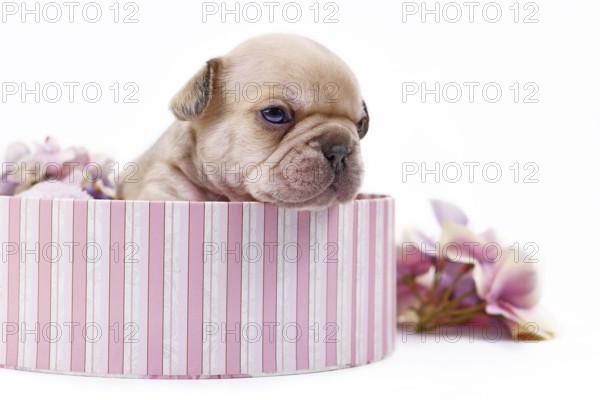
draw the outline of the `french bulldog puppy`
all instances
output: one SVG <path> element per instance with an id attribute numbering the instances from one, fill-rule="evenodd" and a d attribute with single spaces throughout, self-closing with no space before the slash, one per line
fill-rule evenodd
<path id="1" fill-rule="evenodd" d="M 360 144 L 368 129 L 369 117 L 357 80 L 347 65 L 323 45 L 304 37 L 284 34 L 271 34 L 253 38 L 241 44 L 227 55 L 209 60 L 172 99 L 170 107 L 177 119 L 151 148 L 137 160 L 138 171 L 134 178 L 118 185 L 118 196 L 123 199 L 205 201 L 260 201 L 293 208 L 314 210 L 353 200 L 360 189 L 363 172 Z"/>

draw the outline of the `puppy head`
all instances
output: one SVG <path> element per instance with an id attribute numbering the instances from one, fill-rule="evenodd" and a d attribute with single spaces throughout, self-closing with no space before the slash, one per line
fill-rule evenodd
<path id="1" fill-rule="evenodd" d="M 338 202 L 352 201 L 360 188 L 363 171 L 360 149 L 360 141 L 368 130 L 369 120 L 367 108 L 361 96 L 356 78 L 342 60 L 320 44 L 303 37 L 291 35 L 264 35 L 243 43 L 226 56 L 210 60 L 184 87 L 172 100 L 171 108 L 177 119 L 189 121 L 190 134 L 194 135 L 196 168 L 204 184 L 209 190 L 223 194 L 232 200 L 254 200 L 273 203 L 281 206 L 308 209 L 322 208 Z"/>

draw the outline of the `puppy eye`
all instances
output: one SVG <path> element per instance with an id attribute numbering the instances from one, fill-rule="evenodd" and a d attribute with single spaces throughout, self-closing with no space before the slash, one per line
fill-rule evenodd
<path id="1" fill-rule="evenodd" d="M 368 118 L 364 117 L 356 124 L 358 134 L 361 139 L 365 136 L 367 128 L 367 119 Z"/>
<path id="2" fill-rule="evenodd" d="M 272 107 L 261 110 L 261 113 L 264 119 L 269 122 L 275 124 L 282 124 L 290 121 L 290 120 L 285 110 L 279 107 Z"/>

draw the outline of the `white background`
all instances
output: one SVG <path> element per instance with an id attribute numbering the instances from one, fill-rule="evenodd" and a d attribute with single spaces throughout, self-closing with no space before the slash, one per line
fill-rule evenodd
<path id="1" fill-rule="evenodd" d="M 319 1 L 319 22 L 309 8 L 315 1 L 299 1 L 303 14 L 299 23 L 286 22 L 279 7 L 270 23 L 266 7 L 258 23 L 213 15 L 203 22 L 200 1 L 138 1 L 137 23 L 114 23 L 111 2 L 100 2 L 104 16 L 96 24 L 85 22 L 79 6 L 70 24 L 66 6 L 61 20 L 53 24 L 30 15 L 23 24 L 19 13 L 0 23 L 0 82 L 28 83 L 96 82 L 104 89 L 101 100 L 92 104 L 82 98 L 81 89 L 75 91 L 75 102 L 69 103 L 66 90 L 58 103 L 10 96 L 0 102 L 0 149 L 15 140 L 40 141 L 48 134 L 57 137 L 63 146 L 80 145 L 105 153 L 124 163 L 132 160 L 154 142 L 173 119 L 166 107 L 172 95 L 208 59 L 225 53 L 238 43 L 254 35 L 272 32 L 300 33 L 320 41 L 342 57 L 357 74 L 371 114 L 371 128 L 362 145 L 367 171 L 364 191 L 391 193 L 397 200 L 397 232 L 411 224 L 433 233 L 437 228 L 427 200 L 434 197 L 455 202 L 468 213 L 475 231 L 494 226 L 507 243 L 536 242 L 544 292 L 543 301 L 559 323 L 559 337 L 549 342 L 533 344 L 471 342 L 465 338 L 457 343 L 399 337 L 395 354 L 382 362 L 349 370 L 276 378 L 198 381 L 163 381 L 83 378 L 0 370 L 2 396 L 36 396 L 69 398 L 183 398 L 195 396 L 316 398 L 384 396 L 430 398 L 438 397 L 487 398 L 569 396 L 595 392 L 599 355 L 597 299 L 599 280 L 597 246 L 600 219 L 597 157 L 600 146 L 600 88 L 598 48 L 600 4 L 593 1 L 538 1 L 533 6 L 520 2 L 519 22 L 514 23 L 513 1 L 498 1 L 503 15 L 496 24 L 485 20 L 480 2 L 469 23 L 468 8 L 463 4 L 461 21 L 450 23 L 457 8 L 447 8 L 437 24 L 431 14 L 423 24 L 420 13 L 403 17 L 401 1 L 338 1 L 337 23 L 324 23 L 326 1 Z M 466 86 L 458 103 L 446 101 L 454 92 L 436 102 L 433 95 L 402 98 L 403 82 L 434 84 L 479 82 L 470 103 Z M 409 162 L 432 169 L 438 161 L 441 168 L 449 163 L 480 162 L 471 183 L 465 166 L 460 182 L 436 181 L 434 175 L 402 177 L 402 170 Z M 115 103 L 109 87 L 117 81 L 121 87 L 129 81 L 138 85 L 137 104 Z M 498 102 L 485 101 L 481 88 L 489 82 L 498 84 L 503 92 Z M 494 174 L 482 175 L 482 164 L 498 163 L 503 175 L 498 183 L 487 182 Z M 530 82 L 538 86 L 537 103 L 524 103 L 524 85 Z M 525 183 L 524 163 L 537 164 L 536 183 Z M 515 103 L 511 86 L 518 81 L 522 97 Z M 536 23 L 522 22 L 537 6 Z M 517 184 L 511 165 L 518 161 L 521 171 Z M 121 1 L 120 21 L 132 10 Z M 485 17 L 496 17 L 492 7 Z"/>

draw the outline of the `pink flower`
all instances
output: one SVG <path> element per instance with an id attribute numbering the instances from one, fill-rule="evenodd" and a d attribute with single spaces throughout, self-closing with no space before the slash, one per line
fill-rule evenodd
<path id="1" fill-rule="evenodd" d="M 468 219 L 465 213 L 459 208 L 451 203 L 433 199 L 431 202 L 432 208 L 440 226 L 443 226 L 446 220 L 450 220 L 457 224 L 464 225 L 468 225 Z"/>
<path id="2" fill-rule="evenodd" d="M 0 185 L 0 195 L 17 195 L 25 192 L 44 182 L 42 188 L 38 188 L 32 193 L 36 195 L 52 193 L 58 198 L 57 194 L 68 193 L 71 189 L 63 185 L 77 182 L 78 189 L 83 189 L 94 198 L 114 198 L 114 184 L 108 178 L 108 173 L 111 162 L 109 158 L 98 156 L 92 157 L 83 147 L 72 147 L 62 150 L 55 139 L 48 136 L 43 143 L 34 145 L 34 152 L 25 145 L 19 142 L 9 146 L 5 159 L 5 166 Z M 57 188 L 49 188 L 53 184 L 57 184 Z"/>
<path id="3" fill-rule="evenodd" d="M 433 241 L 418 231 L 410 229 L 406 229 L 403 235 L 401 243 L 397 248 L 397 265 L 398 277 L 401 278 L 406 275 L 417 276 L 424 274 L 432 267 L 433 263 L 434 253 L 428 249 L 433 249 Z"/>
<path id="4" fill-rule="evenodd" d="M 404 233 L 402 246 L 398 248 L 398 299 L 399 321 L 416 319 L 425 330 L 440 324 L 462 322 L 476 318 L 490 318 L 504 324 L 516 339 L 547 338 L 553 337 L 552 321 L 539 304 L 540 296 L 536 269 L 533 264 L 514 260 L 514 256 L 510 249 L 501 246 L 492 229 L 476 235 L 468 226 L 468 218 L 459 208 L 449 203 L 435 200 L 432 204 L 435 215 L 442 228 L 438 244 L 417 230 L 408 230 Z M 426 272 L 432 272 L 432 284 L 423 284 Z M 407 318 L 407 310 L 412 312 L 411 318 Z"/>
<path id="5" fill-rule="evenodd" d="M 74 199 L 84 199 L 82 200 L 93 199 L 90 195 L 80 187 L 60 181 L 61 182 L 45 182 L 41 182 L 33 186 L 29 189 L 16 196 L 27 198 L 51 199 L 53 198 Z"/>
<path id="6" fill-rule="evenodd" d="M 397 310 L 398 320 L 403 323 L 406 322 L 413 322 L 414 318 L 414 313 L 410 311 L 414 307 L 420 305 L 422 299 L 426 297 L 429 289 L 430 288 L 416 281 L 413 287 L 402 284 L 398 284 L 397 289 Z"/>
<path id="7" fill-rule="evenodd" d="M 486 312 L 492 315 L 501 315 L 512 323 L 512 332 L 515 337 L 528 335 L 546 339 L 554 336 L 553 327 L 554 323 L 548 313 L 539 304 L 540 294 L 537 271 L 533 264 L 514 259 L 514 254 L 509 248 L 504 248 L 497 262 L 476 264 L 474 269 L 473 276 L 478 294 L 486 303 Z"/>
<path id="8" fill-rule="evenodd" d="M 12 195 L 17 187 L 18 182 L 10 179 L 13 169 L 8 167 L 16 167 L 14 164 L 20 159 L 28 155 L 31 152 L 25 144 L 18 142 L 12 144 L 6 149 L 3 168 L 2 169 L 2 175 L 0 181 L 0 195 Z"/>
<path id="9" fill-rule="evenodd" d="M 465 225 L 459 224 L 450 219 L 446 219 L 442 227 L 439 246 L 440 256 L 454 262 L 467 263 L 472 264 L 476 262 L 481 263 L 496 257 L 500 247 L 493 231 L 489 230 L 481 234 L 475 234 Z"/>

